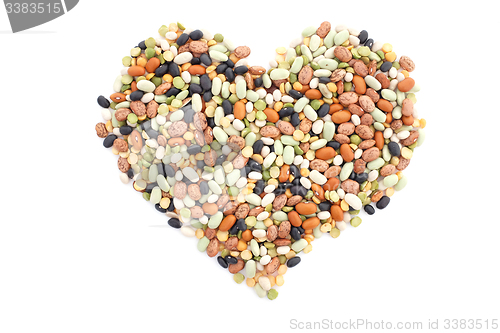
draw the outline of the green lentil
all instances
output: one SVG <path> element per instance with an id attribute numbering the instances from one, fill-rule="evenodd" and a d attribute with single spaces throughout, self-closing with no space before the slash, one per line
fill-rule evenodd
<path id="1" fill-rule="evenodd" d="M 277 291 L 274 289 L 270 289 L 267 294 L 268 299 L 273 300 L 277 298 L 278 296 L 278 291 Z"/>
<path id="2" fill-rule="evenodd" d="M 224 38 L 224 36 L 222 34 L 218 33 L 217 32 L 214 36 L 214 40 L 218 42 L 219 43 L 223 42 Z"/>
<path id="3" fill-rule="evenodd" d="M 233 275 L 233 279 L 237 284 L 241 284 L 245 279 L 245 276 L 244 275 L 240 273 L 237 273 Z"/>

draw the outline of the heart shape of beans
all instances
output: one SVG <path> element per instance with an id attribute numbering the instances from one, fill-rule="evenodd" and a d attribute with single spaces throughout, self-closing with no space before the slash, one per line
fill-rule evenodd
<path id="1" fill-rule="evenodd" d="M 308 27 L 287 48 L 279 47 L 270 69 L 248 65 L 249 46 L 236 46 L 219 34 L 213 35 L 204 30 L 190 30 L 177 23 L 159 28 L 160 37 L 143 40 L 122 61 L 124 67 L 113 85 L 114 93 L 108 98 L 99 95 L 98 101 L 105 121 L 96 125 L 97 136 L 104 138 L 103 145 L 117 154 L 121 180 L 125 183 L 132 179 L 134 188 L 160 212 L 167 216 L 169 225 L 180 230 L 185 236 L 198 238 L 198 250 L 217 260 L 220 265 L 234 275 L 234 280 L 254 288 L 258 296 L 274 299 L 279 295 L 274 286 L 283 286 L 285 272 L 300 263 L 300 254 L 312 251 L 312 241 L 326 233 L 335 239 L 350 225 L 357 228 L 361 223 L 360 210 L 370 215 L 387 206 L 393 193 L 405 187 L 407 179 L 402 172 L 409 164 L 415 148 L 423 143 L 425 120 L 419 118 L 414 106 L 419 85 L 409 76 L 416 66 L 408 56 L 398 58 L 389 43 L 373 42 L 366 31 L 358 31 L 339 25 L 333 29 L 328 21 L 318 27 Z"/>

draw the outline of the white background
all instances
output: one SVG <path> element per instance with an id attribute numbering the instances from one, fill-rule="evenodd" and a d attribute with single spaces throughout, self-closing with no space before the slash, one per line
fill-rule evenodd
<path id="1" fill-rule="evenodd" d="M 0 332 L 122 332 L 268 331 L 287 332 L 292 319 L 303 321 L 365 319 L 373 321 L 423 321 L 425 328 L 429 319 L 500 319 L 498 179 L 497 163 L 499 111 L 497 80 L 498 68 L 498 21 L 491 1 L 407 2 L 357 2 L 322 1 L 290 2 L 254 1 L 248 2 L 84 1 L 59 19 L 19 34 L 11 34 L 3 6 L 0 10 L 0 85 L 2 125 L 0 253 Z M 141 40 L 156 35 L 160 25 L 178 21 L 189 27 L 206 28 L 252 49 L 251 64 L 267 66 L 277 46 L 285 46 L 307 26 L 318 25 L 325 20 L 364 29 L 376 40 L 392 43 L 398 56 L 409 55 L 416 63 L 415 77 L 422 86 L 416 107 L 428 123 L 426 144 L 418 148 L 406 173 L 409 178 L 408 187 L 394 195 L 388 208 L 372 216 L 362 215 L 363 223 L 356 229 L 350 227 L 336 240 L 327 235 L 313 243 L 314 250 L 285 275 L 285 282 L 276 301 L 258 298 L 250 287 L 234 283 L 230 274 L 196 248 L 196 240 L 184 238 L 179 231 L 167 226 L 166 219 L 129 186 L 121 184 L 114 154 L 102 147 L 102 140 L 95 135 L 94 125 L 101 120 L 97 95 L 109 96 L 123 57 Z"/>

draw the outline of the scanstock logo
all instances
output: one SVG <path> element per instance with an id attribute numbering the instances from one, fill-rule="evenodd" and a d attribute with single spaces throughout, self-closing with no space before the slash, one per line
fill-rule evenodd
<path id="1" fill-rule="evenodd" d="M 7 12 L 11 27 L 14 33 L 35 27 L 57 18 L 65 14 L 76 6 L 79 0 L 31 0 L 4 0 L 5 7 Z"/>

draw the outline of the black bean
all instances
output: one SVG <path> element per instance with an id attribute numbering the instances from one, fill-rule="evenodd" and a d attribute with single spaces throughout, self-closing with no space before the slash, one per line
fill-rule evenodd
<path id="1" fill-rule="evenodd" d="M 283 184 L 279 184 L 277 188 L 273 191 L 273 195 L 274 193 L 276 197 L 277 196 L 285 193 L 286 189 L 284 188 Z"/>
<path id="2" fill-rule="evenodd" d="M 222 165 L 222 163 L 226 160 L 227 156 L 223 154 L 219 156 L 218 156 L 216 160 L 215 165 Z"/>
<path id="3" fill-rule="evenodd" d="M 175 175 L 175 171 L 172 166 L 171 166 L 167 164 L 165 164 L 164 167 L 165 174 L 169 177 L 174 177 Z"/>
<path id="4" fill-rule="evenodd" d="M 239 66 L 235 68 L 234 67 L 234 72 L 236 75 L 240 75 L 245 74 L 248 70 L 248 68 L 249 67 L 241 65 L 243 66 Z"/>
<path id="5" fill-rule="evenodd" d="M 209 127 L 214 128 L 216 126 L 215 122 L 214 117 L 207 117 L 207 122 L 208 126 L 211 126 Z"/>
<path id="6" fill-rule="evenodd" d="M 228 67 L 233 68 L 234 68 L 234 62 L 230 59 L 229 59 L 226 61 L 224 62 L 226 63 Z"/>
<path id="7" fill-rule="evenodd" d="M 318 206 L 321 212 L 322 211 L 330 211 L 331 205 L 332 205 L 331 202 L 327 201 L 323 202 L 321 202 Z"/>
<path id="8" fill-rule="evenodd" d="M 293 164 L 291 165 L 290 166 L 290 173 L 296 178 L 300 178 L 301 176 L 299 168 L 295 165 Z"/>
<path id="9" fill-rule="evenodd" d="M 246 175 L 247 174 L 251 172 L 252 171 L 249 165 L 248 164 L 242 169 L 240 170 L 245 170 Z"/>
<path id="10" fill-rule="evenodd" d="M 183 33 L 178 37 L 176 42 L 178 46 L 181 46 L 185 44 L 189 39 L 189 35 L 185 33 Z"/>
<path id="11" fill-rule="evenodd" d="M 190 38 L 194 41 L 194 40 L 198 40 L 202 38 L 203 36 L 203 32 L 197 29 L 197 30 L 192 31 L 189 35 Z"/>
<path id="12" fill-rule="evenodd" d="M 365 207 L 364 205 L 364 210 L 368 215 L 372 215 L 376 212 L 375 211 L 374 207 L 370 205 L 366 205 Z"/>
<path id="13" fill-rule="evenodd" d="M 176 228 L 181 228 L 182 224 L 179 220 L 180 219 L 174 218 L 169 218 L 168 223 L 171 227 Z"/>
<path id="14" fill-rule="evenodd" d="M 194 116 L 195 111 L 191 108 L 187 108 L 189 109 L 184 110 L 184 120 L 186 123 L 190 123 L 193 122 Z"/>
<path id="15" fill-rule="evenodd" d="M 201 63 L 201 62 L 200 58 L 196 57 L 194 57 L 192 58 L 190 63 L 193 65 L 197 65 Z"/>
<path id="16" fill-rule="evenodd" d="M 197 145 L 190 145 L 187 149 L 188 154 L 192 155 L 199 154 L 197 153 L 201 152 L 201 146 L 196 144 Z"/>
<path id="17" fill-rule="evenodd" d="M 297 126 L 299 125 L 301 121 L 299 117 L 299 114 L 295 112 L 290 116 L 290 121 L 293 126 Z"/>
<path id="18" fill-rule="evenodd" d="M 199 84 L 191 83 L 189 87 L 189 92 L 190 90 L 191 95 L 194 94 L 201 94 L 203 92 L 203 88 Z"/>
<path id="19" fill-rule="evenodd" d="M 290 229 L 290 234 L 293 239 L 296 240 L 300 240 L 301 236 L 301 235 L 298 228 L 292 226 L 291 231 Z"/>
<path id="20" fill-rule="evenodd" d="M 368 32 L 366 30 L 362 30 L 358 36 L 358 38 L 360 42 L 360 44 L 364 44 L 366 41 L 368 37 Z"/>
<path id="21" fill-rule="evenodd" d="M 102 95 L 97 98 L 97 100 L 98 104 L 103 108 L 109 108 L 110 106 L 110 101 Z"/>
<path id="22" fill-rule="evenodd" d="M 150 138 L 154 138 L 156 139 L 158 137 L 159 133 L 151 128 L 149 129 L 147 129 L 146 132 Z"/>
<path id="23" fill-rule="evenodd" d="M 382 72 L 386 72 L 389 71 L 392 67 L 392 63 L 388 61 L 384 62 L 380 67 L 380 69 Z"/>
<path id="24" fill-rule="evenodd" d="M 174 200 L 171 200 L 168 209 L 167 207 L 167 211 L 172 212 L 175 210 Z"/>
<path id="25" fill-rule="evenodd" d="M 225 75 L 228 82 L 233 82 L 235 79 L 235 75 L 233 71 L 233 69 L 228 67 L 225 71 L 224 74 Z"/>
<path id="26" fill-rule="evenodd" d="M 328 147 L 331 147 L 335 149 L 336 150 L 340 148 L 340 143 L 336 141 L 329 141 L 327 144 Z"/>
<path id="27" fill-rule="evenodd" d="M 270 152 L 274 152 L 274 145 L 270 145 L 269 148 Z"/>
<path id="28" fill-rule="evenodd" d="M 203 160 L 198 160 L 196 163 L 197 168 L 202 169 L 204 168 L 205 164 Z"/>
<path id="29" fill-rule="evenodd" d="M 294 178 L 292 182 L 291 181 L 292 185 L 297 186 L 301 185 L 300 180 L 300 178 L 296 177 L 298 178 Z"/>
<path id="30" fill-rule="evenodd" d="M 224 63 L 219 64 L 216 68 L 216 73 L 219 74 L 223 74 L 228 67 L 228 65 Z"/>
<path id="31" fill-rule="evenodd" d="M 222 106 L 225 115 L 231 115 L 233 112 L 233 106 L 230 101 L 226 99 L 222 102 Z"/>
<path id="32" fill-rule="evenodd" d="M 166 176 L 165 173 L 164 168 L 164 164 L 162 162 L 158 162 L 160 163 L 156 164 L 159 176 L 160 175 Z"/>
<path id="33" fill-rule="evenodd" d="M 167 209 L 161 207 L 159 203 L 155 204 L 155 209 L 160 212 L 162 213 L 166 213 L 167 211 Z"/>
<path id="34" fill-rule="evenodd" d="M 169 68 L 169 64 L 167 63 L 160 65 L 155 71 L 155 76 L 160 77 L 160 78 L 164 76 L 164 75 L 168 73 Z"/>
<path id="35" fill-rule="evenodd" d="M 368 38 L 364 44 L 364 46 L 366 46 L 370 48 L 372 47 L 374 42 L 373 39 L 370 38 L 369 40 Z"/>
<path id="36" fill-rule="evenodd" d="M 247 165 L 251 171 L 256 171 L 261 172 L 262 170 L 262 165 L 255 161 L 256 160 L 250 159 L 249 160 L 247 163 Z M 260 151 L 256 153 L 257 155 L 258 153 L 259 155 Z M 261 142 L 263 141 L 259 140 L 257 140 Z"/>
<path id="37" fill-rule="evenodd" d="M 142 49 L 140 50 L 145 50 L 147 47 L 145 43 L 145 40 L 142 41 L 138 43 L 138 47 Z"/>
<path id="38" fill-rule="evenodd" d="M 229 229 L 228 233 L 229 231 L 229 235 L 237 235 L 238 231 L 237 225 L 235 224 Z"/>
<path id="39" fill-rule="evenodd" d="M 285 107 L 287 108 L 282 108 L 278 113 L 280 117 L 280 119 L 282 118 L 291 116 L 294 112 L 294 109 L 291 107 Z"/>
<path id="40" fill-rule="evenodd" d="M 200 191 L 202 195 L 205 195 L 209 193 L 209 187 L 207 182 L 206 181 L 202 181 L 202 183 L 201 181 L 199 185 L 200 187 Z"/>
<path id="41" fill-rule="evenodd" d="M 323 83 L 326 84 L 330 82 L 331 82 L 330 77 L 320 77 L 319 79 L 319 83 Z"/>
<path id="42" fill-rule="evenodd" d="M 157 186 L 157 185 L 156 181 L 155 183 L 151 183 L 147 184 L 146 189 L 145 187 L 145 192 L 147 193 L 151 193 L 153 188 Z"/>
<path id="43" fill-rule="evenodd" d="M 209 78 L 208 74 L 203 74 L 200 78 L 200 84 L 202 88 L 206 91 L 211 89 L 212 85 L 211 79 Z"/>
<path id="44" fill-rule="evenodd" d="M 132 168 L 130 168 L 127 172 L 127 176 L 129 179 L 133 179 L 134 175 L 134 172 Z"/>
<path id="45" fill-rule="evenodd" d="M 229 255 L 228 254 L 225 258 L 225 260 L 226 260 L 228 264 L 235 264 L 239 261 L 237 259 Z"/>
<path id="46" fill-rule="evenodd" d="M 263 84 L 263 79 L 260 77 L 256 78 L 254 81 L 254 85 L 257 87 L 261 87 Z"/>
<path id="47" fill-rule="evenodd" d="M 303 94 L 302 93 L 296 90 L 292 89 L 287 93 L 293 98 L 296 99 L 301 99 L 299 98 L 303 97 Z"/>
<path id="48" fill-rule="evenodd" d="M 209 55 L 205 53 L 202 53 L 200 56 L 200 60 L 204 65 L 209 66 L 212 64 L 212 61 Z"/>
<path id="49" fill-rule="evenodd" d="M 219 265 L 225 269 L 229 268 L 228 267 L 228 264 L 225 259 L 221 256 L 218 256 L 217 259 L 217 263 L 218 261 Z"/>
<path id="50" fill-rule="evenodd" d="M 390 143 L 389 141 L 388 147 L 389 151 L 393 157 L 394 156 L 399 157 L 400 155 L 400 148 L 398 144 L 398 143 L 391 141 Z"/>
<path id="51" fill-rule="evenodd" d="M 291 268 L 294 267 L 300 263 L 301 259 L 299 256 L 295 256 L 295 257 L 289 259 L 286 264 L 287 266 L 287 267 Z"/>
<path id="52" fill-rule="evenodd" d="M 133 130 L 132 127 L 128 126 L 121 126 L 119 129 L 119 130 L 122 135 L 129 135 L 132 131 Z"/>
<path id="53" fill-rule="evenodd" d="M 383 196 L 376 204 L 376 207 L 379 209 L 384 209 L 389 204 L 390 200 L 391 199 L 387 196 Z"/>
<path id="54" fill-rule="evenodd" d="M 180 90 L 174 87 L 171 87 L 165 94 L 166 97 L 171 97 L 169 96 L 177 95 L 180 91 Z"/>
<path id="55" fill-rule="evenodd" d="M 109 134 L 103 141 L 103 145 L 105 148 L 109 148 L 112 147 L 114 142 L 117 138 L 117 136 L 113 134 Z"/>
<path id="56" fill-rule="evenodd" d="M 349 176 L 350 181 L 351 180 L 355 180 L 356 176 L 356 173 L 352 171 L 350 175 Z"/>
<path id="57" fill-rule="evenodd" d="M 293 186 L 290 190 L 293 195 L 299 195 L 303 197 L 306 196 L 306 195 L 308 191 L 305 187 L 301 186 Z"/>
<path id="58" fill-rule="evenodd" d="M 247 226 L 244 219 L 238 219 L 235 224 L 237 226 L 238 230 L 242 231 L 246 231 L 247 230 Z"/>
<path id="59" fill-rule="evenodd" d="M 255 183 L 255 186 L 253 192 L 258 195 L 259 195 L 263 192 L 265 185 L 265 184 L 264 180 L 260 179 Z"/>
<path id="60" fill-rule="evenodd" d="M 133 92 L 129 95 L 131 101 L 137 101 L 141 100 L 144 94 L 144 92 L 140 90 L 137 90 Z"/>
<path id="61" fill-rule="evenodd" d="M 209 102 L 212 99 L 213 95 L 211 91 L 209 90 L 203 93 L 203 99 L 205 102 Z"/>
<path id="62" fill-rule="evenodd" d="M 141 124 L 141 128 L 144 130 L 152 129 L 151 128 L 151 123 L 148 119 L 148 121 L 146 121 Z"/>
<path id="63" fill-rule="evenodd" d="M 368 173 L 362 172 L 363 173 L 356 174 L 355 181 L 356 181 L 360 184 L 361 184 L 366 181 L 368 177 Z"/>
<path id="64" fill-rule="evenodd" d="M 317 112 L 318 116 L 319 117 L 321 118 L 325 116 L 329 113 L 330 109 L 330 106 L 326 103 L 322 105 L 321 105 Z"/>
<path id="65" fill-rule="evenodd" d="M 169 64 L 169 72 L 171 75 L 171 76 L 175 77 L 180 75 L 180 73 L 179 66 L 175 63 L 173 62 Z"/>

